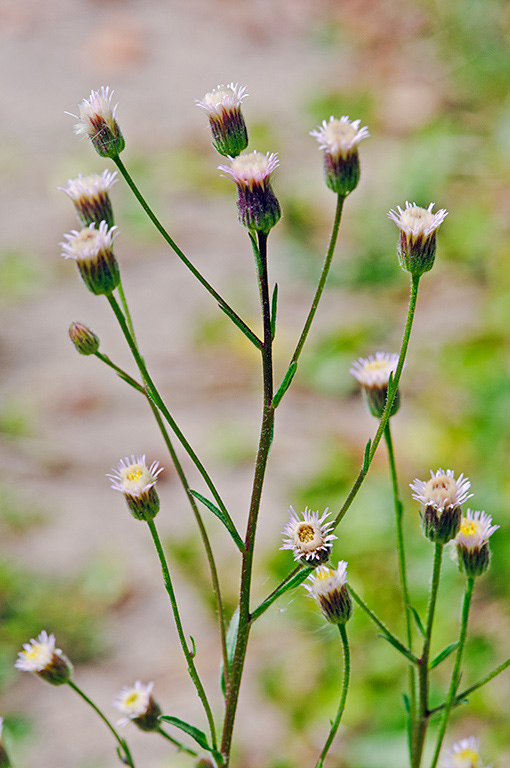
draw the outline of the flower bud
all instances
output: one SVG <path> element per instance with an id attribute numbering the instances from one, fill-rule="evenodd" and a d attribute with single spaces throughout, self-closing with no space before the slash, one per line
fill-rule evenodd
<path id="1" fill-rule="evenodd" d="M 433 202 L 426 210 L 414 204 L 407 203 L 404 211 L 397 205 L 397 211 L 389 210 L 388 217 L 396 223 L 400 230 L 400 237 L 397 250 L 400 266 L 414 277 L 418 277 L 433 267 L 436 249 L 436 231 L 449 213 L 444 209 L 432 214 Z"/>
<path id="2" fill-rule="evenodd" d="M 120 461 L 116 470 L 112 470 L 113 474 L 106 475 L 112 480 L 112 488 L 121 492 L 124 496 L 129 509 L 134 518 L 140 520 L 149 520 L 154 518 L 159 511 L 160 503 L 158 494 L 155 487 L 158 476 L 163 470 L 158 461 L 153 462 L 149 469 L 146 464 L 145 455 L 133 455 Z"/>
<path id="3" fill-rule="evenodd" d="M 115 226 L 108 229 L 107 222 L 103 221 L 96 227 L 95 222 L 80 231 L 74 230 L 63 236 L 67 239 L 67 243 L 61 243 L 64 257 L 75 259 L 81 276 L 88 289 L 96 295 L 109 294 L 120 284 L 120 273 L 118 264 L 113 252 L 113 240 L 119 229 Z"/>
<path id="4" fill-rule="evenodd" d="M 304 584 L 305 588 L 318 604 L 326 620 L 335 624 L 344 624 L 350 619 L 353 609 L 352 601 L 346 581 L 347 562 L 340 561 L 336 570 L 324 565 L 318 567 L 308 578 L 312 582 L 311 586 Z"/>
<path id="5" fill-rule="evenodd" d="M 420 513 L 424 535 L 433 543 L 445 544 L 456 537 L 460 527 L 462 518 L 461 504 L 473 495 L 468 493 L 470 481 L 461 474 L 457 480 L 455 480 L 453 471 L 440 469 L 434 474 L 431 470 L 431 478 L 427 481 L 416 479 L 410 486 L 413 491 L 413 498 L 420 502 L 421 508 Z"/>
<path id="6" fill-rule="evenodd" d="M 23 646 L 23 651 L 19 652 L 15 667 L 20 670 L 32 672 L 53 685 L 61 685 L 69 682 L 72 674 L 72 665 L 60 649 L 55 648 L 55 638 L 53 634 L 48 636 L 47 631 L 42 631 L 37 640 L 33 639 Z"/>
<path id="7" fill-rule="evenodd" d="M 455 538 L 455 542 L 459 561 L 459 567 L 470 577 L 476 577 L 482 575 L 489 568 L 490 558 L 489 538 L 500 526 L 492 525 L 492 518 L 483 511 L 473 511 L 468 509 L 466 515 L 461 521 L 460 529 Z"/>
<path id="8" fill-rule="evenodd" d="M 221 170 L 236 183 L 238 191 L 238 204 L 239 221 L 251 231 L 259 231 L 267 235 L 280 219 L 281 215 L 280 207 L 270 182 L 270 175 L 279 164 L 276 153 L 265 155 L 256 151 L 251 153 L 244 153 L 235 158 L 230 157 L 231 166 L 221 165 L 217 167 Z"/>
<path id="9" fill-rule="evenodd" d="M 116 181 L 117 172 L 110 172 L 106 170 L 101 174 L 92 174 L 85 176 L 80 175 L 67 181 L 64 187 L 59 187 L 73 202 L 81 222 L 85 228 L 94 222 L 99 228 L 101 221 L 105 221 L 109 228 L 113 227 L 114 217 L 109 191 Z"/>
<path id="10" fill-rule="evenodd" d="M 124 726 L 131 722 L 135 723 L 142 731 L 153 731 L 158 729 L 160 725 L 159 718 L 162 713 L 161 708 L 153 698 L 151 694 L 154 686 L 153 681 L 146 685 L 138 681 L 132 686 L 125 686 L 119 693 L 114 702 L 114 706 L 125 716 L 118 721 L 118 725 Z"/>
<path id="11" fill-rule="evenodd" d="M 213 145 L 220 154 L 227 157 L 236 157 L 248 146 L 248 135 L 246 125 L 241 110 L 241 103 L 247 95 L 245 86 L 240 88 L 238 84 L 231 83 L 227 85 L 220 85 L 211 92 L 206 94 L 203 100 L 196 100 L 196 104 L 207 113 L 213 138 Z"/>
<path id="12" fill-rule="evenodd" d="M 360 358 L 352 364 L 350 372 L 361 384 L 364 399 L 371 414 L 375 417 L 380 419 L 386 406 L 390 376 L 394 374 L 397 368 L 399 358 L 398 354 L 389 354 L 382 352 L 376 352 L 375 357 L 371 355 L 366 358 Z M 393 416 L 400 408 L 400 394 L 397 388 L 389 416 Z"/>
<path id="13" fill-rule="evenodd" d="M 351 121 L 347 115 L 338 120 L 331 116 L 329 122 L 323 120 L 322 125 L 309 134 L 319 141 L 319 149 L 324 151 L 324 173 L 326 185 L 334 192 L 344 197 L 354 190 L 358 184 L 360 176 L 358 145 L 362 140 L 370 135 L 366 126 L 360 128 L 360 120 Z"/>
<path id="14" fill-rule="evenodd" d="M 71 341 L 78 352 L 83 355 L 93 355 L 98 351 L 100 344 L 99 337 L 91 330 L 86 326 L 77 322 L 73 322 L 70 326 L 68 331 Z"/>
<path id="15" fill-rule="evenodd" d="M 92 91 L 88 99 L 84 99 L 79 105 L 79 116 L 67 113 L 79 120 L 74 129 L 76 134 L 89 137 L 98 154 L 102 157 L 117 158 L 125 147 L 125 142 L 115 116 L 117 105 L 112 108 L 111 103 L 114 92 L 107 87 L 101 87 L 100 91 Z"/>

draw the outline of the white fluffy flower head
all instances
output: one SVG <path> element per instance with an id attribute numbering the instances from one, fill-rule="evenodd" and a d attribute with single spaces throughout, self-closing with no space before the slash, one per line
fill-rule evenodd
<path id="1" fill-rule="evenodd" d="M 454 744 L 451 749 L 446 752 L 442 761 L 443 768 L 484 768 L 480 755 L 479 750 L 480 743 L 478 738 L 470 736 Z"/>
<path id="2" fill-rule="evenodd" d="M 110 172 L 106 170 L 101 174 L 93 174 L 85 175 L 79 174 L 77 178 L 69 179 L 63 187 L 58 187 L 59 191 L 63 191 L 74 203 L 84 198 L 92 198 L 108 192 L 116 181 L 117 171 Z"/>
<path id="3" fill-rule="evenodd" d="M 399 355 L 394 353 L 387 353 L 379 351 L 374 355 L 370 355 L 366 358 L 361 357 L 353 363 L 350 372 L 364 387 L 387 387 L 389 383 L 390 374 L 394 374 L 398 365 Z"/>
<path id="4" fill-rule="evenodd" d="M 61 655 L 61 650 L 55 648 L 55 636 L 52 634 L 48 635 L 44 629 L 40 634 L 37 639 L 31 639 L 30 642 L 23 645 L 23 650 L 18 653 L 18 658 L 14 666 L 22 671 L 39 672 L 45 669 L 52 661 L 54 654 Z"/>
<path id="5" fill-rule="evenodd" d="M 434 474 L 431 469 L 431 478 L 427 481 L 416 479 L 409 485 L 414 492 L 412 497 L 421 503 L 423 508 L 428 507 L 432 507 L 439 511 L 449 507 L 458 507 L 474 494 L 468 494 L 470 486 L 470 481 L 461 474 L 456 480 L 452 469 L 447 469 L 445 473 L 441 468 Z"/>
<path id="6" fill-rule="evenodd" d="M 151 703 L 151 696 L 154 685 L 153 681 L 145 685 L 140 681 L 136 681 L 134 686 L 127 686 L 123 687 L 116 697 L 113 703 L 116 708 L 125 716 L 117 722 L 122 726 L 127 725 L 130 721 L 143 716 L 147 713 Z"/>
<path id="7" fill-rule="evenodd" d="M 435 213 L 431 212 L 435 203 L 431 203 L 427 209 L 417 206 L 416 203 L 412 203 L 406 202 L 404 211 L 399 205 L 396 211 L 393 209 L 388 212 L 388 217 L 394 221 L 401 231 L 409 237 L 416 238 L 422 236 L 426 238 L 435 232 L 442 223 L 448 214 L 447 209 L 441 209 Z"/>
<path id="8" fill-rule="evenodd" d="M 483 511 L 474 511 L 468 509 L 465 516 L 462 520 L 460 529 L 455 539 L 455 544 L 459 545 L 466 550 L 472 550 L 479 549 L 488 543 L 490 537 L 500 526 L 496 525 L 492 525 L 492 517 Z"/>
<path id="9" fill-rule="evenodd" d="M 327 523 L 328 509 L 320 517 L 318 512 L 313 512 L 305 508 L 301 518 L 290 505 L 289 514 L 289 519 L 282 532 L 285 537 L 283 545 L 280 549 L 293 549 L 295 561 L 304 558 L 308 563 L 322 562 L 328 558 L 333 542 L 337 537 L 331 533 L 332 523 Z"/>
<path id="10" fill-rule="evenodd" d="M 163 467 L 159 467 L 159 461 L 154 461 L 148 468 L 145 455 L 133 455 L 120 460 L 117 469 L 112 470 L 113 474 L 106 475 L 112 480 L 112 488 L 130 496 L 139 496 L 149 490 L 156 483 L 158 475 L 163 471 Z"/>
<path id="11" fill-rule="evenodd" d="M 223 165 L 218 166 L 219 170 L 223 171 L 226 176 L 232 178 L 236 184 L 253 189 L 254 186 L 263 186 L 271 174 L 279 164 L 277 153 L 269 153 L 265 154 L 255 151 L 250 153 L 243 153 L 235 158 L 230 158 L 231 162 L 231 166 Z"/>
<path id="12" fill-rule="evenodd" d="M 62 249 L 62 255 L 66 258 L 71 258 L 77 261 L 95 260 L 100 253 L 110 252 L 112 248 L 114 238 L 118 232 L 118 227 L 116 226 L 109 228 L 106 222 L 102 221 L 97 228 L 94 222 L 80 230 L 72 230 L 70 234 L 65 234 L 66 242 L 61 243 Z"/>
<path id="13" fill-rule="evenodd" d="M 352 121 L 347 115 L 337 119 L 331 116 L 329 121 L 323 120 L 322 124 L 316 129 L 310 132 L 310 135 L 317 139 L 319 145 L 319 149 L 327 152 L 335 157 L 344 156 L 355 148 L 364 139 L 370 136 L 367 126 L 360 128 L 361 120 L 359 119 Z"/>
<path id="14" fill-rule="evenodd" d="M 90 138 L 95 138 L 102 125 L 106 124 L 112 132 L 116 130 L 115 114 L 117 109 L 117 105 L 111 106 L 114 91 L 110 90 L 109 86 L 103 86 L 97 91 L 92 90 L 88 99 L 83 99 L 79 106 L 79 115 L 70 115 L 79 120 L 74 129 L 76 134 L 86 136 Z"/>
<path id="15" fill-rule="evenodd" d="M 218 115 L 224 112 L 230 112 L 238 109 L 244 99 L 248 95 L 246 86 L 241 87 L 238 83 L 231 83 L 227 85 L 219 85 L 210 92 L 206 94 L 202 100 L 197 99 L 195 103 L 209 115 Z"/>

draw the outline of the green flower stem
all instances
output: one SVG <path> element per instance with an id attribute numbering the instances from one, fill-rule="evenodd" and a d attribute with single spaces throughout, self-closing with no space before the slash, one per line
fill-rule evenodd
<path id="1" fill-rule="evenodd" d="M 115 314 L 142 377 L 146 385 L 148 394 L 163 415 L 168 424 L 195 465 L 224 515 L 230 522 L 234 529 L 234 524 L 213 482 L 202 463 L 173 418 L 167 408 L 149 374 L 144 361 L 131 335 L 121 308 L 113 295 L 109 294 L 107 298 Z"/>
<path id="2" fill-rule="evenodd" d="M 209 538 L 196 502 L 190 491 L 190 487 L 183 469 L 174 448 L 159 411 L 151 399 L 147 397 L 148 401 L 167 447 L 184 490 L 188 499 L 197 523 L 208 562 L 217 610 L 222 652 L 224 674 L 226 677 L 228 670 L 228 660 L 226 640 L 225 617 L 222 597 L 217 568 Z"/>
<path id="3" fill-rule="evenodd" d="M 195 757 L 198 756 L 198 752 L 190 748 L 183 744 L 179 741 L 174 738 L 169 734 L 160 726 L 156 730 L 157 734 L 158 733 L 170 742 L 177 747 L 178 751 Z"/>
<path id="4" fill-rule="evenodd" d="M 429 683 L 429 664 L 431 640 L 441 569 L 444 545 L 436 542 L 435 547 L 433 568 L 429 598 L 426 627 L 422 655 L 419 660 L 418 675 L 418 691 L 417 714 L 413 731 L 412 759 L 411 768 L 419 768 L 421 761 L 430 714 L 428 707 Z"/>
<path id="5" fill-rule="evenodd" d="M 420 276 L 411 276 L 411 290 L 406 323 L 397 366 L 389 388 L 386 403 L 377 431 L 371 443 L 367 459 L 360 471 L 346 500 L 336 517 L 334 523 L 334 528 L 338 525 L 345 515 L 357 494 L 367 474 L 389 419 L 401 376 L 409 343 L 416 306 Z"/>
<path id="6" fill-rule="evenodd" d="M 136 198 L 147 215 L 163 238 L 176 254 L 202 285 L 209 292 L 222 308 L 235 319 L 236 324 L 241 327 L 246 336 L 260 349 L 263 344 L 256 335 L 203 276 L 177 245 L 167 232 L 142 195 L 128 171 L 121 160 L 119 156 L 112 158 Z"/>
<path id="7" fill-rule="evenodd" d="M 350 674 L 350 654 L 346 629 L 345 623 L 338 625 L 342 642 L 344 661 L 344 669 L 342 689 L 337 713 L 335 718 L 332 722 L 330 732 L 326 742 L 317 762 L 315 768 L 322 768 L 325 759 L 337 732 L 345 707 L 349 684 Z"/>
<path id="8" fill-rule="evenodd" d="M 99 352 L 95 352 L 95 357 L 96 357 L 110 367 L 125 381 L 136 390 L 145 396 L 147 395 L 145 388 L 134 379 L 122 369 L 114 363 L 105 355 Z"/>
<path id="9" fill-rule="evenodd" d="M 465 702 L 467 696 L 485 685 L 508 668 L 510 665 L 510 658 L 509 658 L 484 677 L 479 681 L 456 695 L 451 706 L 455 707 Z M 446 702 L 430 710 L 430 714 L 432 715 L 444 709 Z"/>
<path id="10" fill-rule="evenodd" d="M 119 296 L 124 313 L 131 335 L 136 344 L 136 339 L 132 320 L 128 305 L 126 299 L 122 283 L 122 280 L 120 280 L 118 287 Z"/>
<path id="11" fill-rule="evenodd" d="M 282 595 L 289 590 L 294 588 L 303 583 L 308 576 L 315 568 L 298 565 L 286 578 L 267 598 L 263 600 L 251 614 L 250 620 L 252 623 L 258 618 Z"/>
<path id="12" fill-rule="evenodd" d="M 431 768 L 436 768 L 448 722 L 449 717 L 460 681 L 460 672 L 463 653 L 465 645 L 470 607 L 473 593 L 475 577 L 468 577 L 467 579 L 462 608 L 459 639 L 455 659 L 450 685 L 444 706 L 442 718 L 438 734 L 434 756 L 431 764 Z"/>
<path id="13" fill-rule="evenodd" d="M 349 583 L 349 591 L 355 601 L 369 617 L 382 631 L 385 637 L 387 637 L 394 646 L 414 665 L 418 665 L 419 661 L 415 655 L 395 636 L 369 607 L 359 594 L 355 591 L 350 582 Z"/>
<path id="14" fill-rule="evenodd" d="M 122 753 L 122 761 L 131 768 L 135 768 L 135 764 L 132 757 L 128 746 L 125 740 L 119 735 L 117 731 L 105 715 L 85 693 L 70 679 L 66 684 L 75 691 L 100 717 L 114 736 L 119 745 L 120 750 Z"/>
<path id="15" fill-rule="evenodd" d="M 319 304 L 329 272 L 337 241 L 345 196 L 338 195 L 334 221 L 329 243 L 319 282 L 304 327 L 289 365 L 294 362 L 297 362 L 299 358 L 307 337 Z"/>
<path id="16" fill-rule="evenodd" d="M 239 607 L 239 626 L 226 693 L 226 702 L 221 751 L 225 759 L 225 768 L 228 766 L 237 704 L 251 625 L 250 604 L 251 582 L 256 531 L 264 479 L 274 426 L 273 387 L 272 341 L 269 292 L 267 266 L 267 235 L 258 232 L 258 250 L 255 254 L 259 281 L 264 337 L 262 350 L 263 398 L 262 421 L 245 540 L 245 546 L 242 559 Z"/>
<path id="17" fill-rule="evenodd" d="M 159 559 L 165 587 L 169 597 L 181 646 L 188 665 L 188 671 L 197 691 L 197 693 L 203 705 L 209 725 L 213 748 L 217 748 L 215 726 L 213 716 L 206 694 L 198 674 L 194 661 L 194 650 L 190 652 L 184 633 L 177 603 L 166 559 L 160 539 L 153 519 L 146 519 Z"/>
<path id="18" fill-rule="evenodd" d="M 384 428 L 384 435 L 387 449 L 395 512 L 398 558 L 400 579 L 405 613 L 407 647 L 412 651 L 413 636 L 408 585 L 404 540 L 403 521 L 403 506 L 399 492 L 396 465 L 389 420 Z M 410 666 L 408 671 L 409 679 L 409 695 L 411 732 L 413 727 L 416 703 L 416 676 L 414 666 Z M 411 744 L 409 740 L 409 748 L 411 751 Z"/>

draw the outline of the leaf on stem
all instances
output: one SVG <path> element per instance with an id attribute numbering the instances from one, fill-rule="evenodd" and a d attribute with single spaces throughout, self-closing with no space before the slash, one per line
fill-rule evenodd
<path id="1" fill-rule="evenodd" d="M 387 641 L 394 647 L 404 656 L 410 661 L 416 664 L 417 660 L 415 656 L 396 638 L 391 635 L 387 634 L 379 633 L 378 636 L 381 637 Z"/>
<path id="2" fill-rule="evenodd" d="M 174 716 L 161 715 L 160 720 L 175 726 L 189 735 L 204 749 L 208 751 L 213 751 L 209 744 L 205 733 L 196 727 Z"/>
<path id="3" fill-rule="evenodd" d="M 297 369 L 297 362 L 293 361 L 290 365 L 285 375 L 279 388 L 273 398 L 272 404 L 273 408 L 277 408 L 279 404 L 290 385 Z"/>
<path id="4" fill-rule="evenodd" d="M 249 328 L 230 308 L 220 303 L 219 302 L 218 306 L 242 332 L 259 350 L 261 347 L 261 343 L 257 336 L 252 332 Z"/>
<path id="5" fill-rule="evenodd" d="M 192 646 L 192 650 L 190 653 L 191 659 L 194 659 L 196 656 L 196 646 L 194 638 L 190 634 L 190 639 Z"/>
<path id="6" fill-rule="evenodd" d="M 429 664 L 429 670 L 431 670 L 437 666 L 451 654 L 458 646 L 458 642 L 453 642 L 455 643 L 450 644 L 441 651 Z"/>
<path id="7" fill-rule="evenodd" d="M 190 489 L 188 492 L 200 501 L 220 520 L 229 532 L 240 551 L 244 552 L 244 544 L 231 519 L 230 519 L 215 505 L 205 497 L 196 491 Z"/>
<path id="8" fill-rule="evenodd" d="M 226 639 L 227 656 L 228 672 L 230 672 L 232 664 L 237 638 L 239 623 L 239 608 L 237 608 L 233 614 L 227 630 Z M 222 661 L 220 672 L 221 672 L 221 686 L 224 696 L 226 692 L 225 685 L 225 681 L 224 666 Z"/>
<path id="9" fill-rule="evenodd" d="M 418 630 L 422 637 L 425 638 L 425 630 L 419 615 L 417 611 L 413 606 L 409 605 L 409 610 L 410 610 L 415 623 Z"/>
<path id="10" fill-rule="evenodd" d="M 368 471 L 370 462 L 370 454 L 372 442 L 370 438 L 365 447 L 363 460 L 362 471 L 365 475 Z"/>
<path id="11" fill-rule="evenodd" d="M 278 285 L 276 282 L 275 284 L 272 297 L 271 308 L 270 322 L 271 330 L 271 338 L 273 341 L 275 337 L 276 327 L 277 306 L 278 294 Z"/>

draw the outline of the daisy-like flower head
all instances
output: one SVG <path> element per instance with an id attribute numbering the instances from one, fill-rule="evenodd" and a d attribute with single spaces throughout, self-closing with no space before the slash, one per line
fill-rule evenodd
<path id="1" fill-rule="evenodd" d="M 123 493 L 132 515 L 137 519 L 142 520 L 153 519 L 159 510 L 159 497 L 155 488 L 158 476 L 163 470 L 158 461 L 154 461 L 148 468 L 145 455 L 133 455 L 120 461 L 117 468 L 112 470 L 113 474 L 106 475 L 112 480 L 111 487 Z"/>
<path id="2" fill-rule="evenodd" d="M 61 650 L 55 647 L 55 638 L 53 634 L 48 635 L 46 631 L 42 631 L 37 639 L 31 639 L 29 643 L 24 644 L 22 651 L 18 653 L 18 658 L 14 665 L 18 670 L 32 672 L 53 685 L 60 685 L 68 682 L 72 673 L 72 666 Z"/>
<path id="3" fill-rule="evenodd" d="M 73 179 L 69 179 L 63 187 L 59 187 L 72 201 L 82 223 L 85 227 L 94 222 L 98 227 L 102 220 L 107 223 L 108 227 L 113 227 L 114 221 L 113 210 L 109 192 L 111 188 L 116 181 L 117 171 L 111 172 L 106 170 L 101 174 L 92 174 L 84 176 L 80 175 Z"/>
<path id="4" fill-rule="evenodd" d="M 422 208 L 413 203 L 406 202 L 404 211 L 399 205 L 396 211 L 392 209 L 387 216 L 394 221 L 400 230 L 400 237 L 397 249 L 400 264 L 403 269 L 409 272 L 414 276 L 420 276 L 433 267 L 436 249 L 436 231 L 449 213 L 445 209 L 441 209 L 435 213 L 431 212 L 435 203 L 431 203 L 427 209 Z"/>
<path id="5" fill-rule="evenodd" d="M 462 520 L 459 531 L 454 540 L 456 545 L 460 568 L 470 577 L 480 576 L 487 570 L 490 560 L 489 538 L 500 526 L 492 524 L 492 517 L 483 511 L 473 511 L 469 508 Z"/>
<path id="6" fill-rule="evenodd" d="M 197 99 L 195 103 L 207 113 L 213 137 L 213 145 L 219 153 L 227 157 L 236 157 L 248 146 L 248 135 L 246 125 L 241 110 L 242 101 L 248 95 L 246 87 L 241 87 L 237 84 L 231 83 L 227 85 L 219 85 L 213 90 L 205 95 L 201 101 Z"/>
<path id="7" fill-rule="evenodd" d="M 386 353 L 379 351 L 375 355 L 370 355 L 366 358 L 361 357 L 353 363 L 350 372 L 361 384 L 364 397 L 371 414 L 377 418 L 381 418 L 386 404 L 390 375 L 394 374 L 398 365 L 399 355 L 392 353 Z M 400 404 L 400 395 L 398 389 L 394 397 L 390 415 L 392 416 L 398 411 Z"/>
<path id="8" fill-rule="evenodd" d="M 0 768 L 10 768 L 11 764 L 2 738 L 2 733 L 3 729 L 4 719 L 0 716 Z"/>
<path id="9" fill-rule="evenodd" d="M 161 714 L 161 710 L 158 704 L 154 700 L 152 696 L 152 692 L 154 685 L 153 681 L 144 686 L 140 681 L 136 681 L 134 686 L 127 686 L 123 687 L 114 700 L 113 705 L 125 716 L 118 721 L 118 725 L 124 726 L 133 721 L 141 730 L 150 731 L 157 729 L 159 725 L 159 717 Z"/>
<path id="10" fill-rule="evenodd" d="M 119 229 L 115 226 L 108 228 L 106 221 L 101 221 L 97 228 L 95 222 L 79 231 L 74 230 L 64 236 L 67 241 L 61 243 L 63 256 L 75 260 L 83 280 L 89 290 L 96 295 L 109 294 L 117 287 L 120 281 L 120 273 L 118 264 L 113 252 L 113 241 Z"/>
<path id="11" fill-rule="evenodd" d="M 332 623 L 342 624 L 348 621 L 352 614 L 352 602 L 347 585 L 347 562 L 340 561 L 336 570 L 324 565 L 320 566 L 308 577 L 312 585 L 304 585 L 309 594 L 318 604 L 325 618 Z"/>
<path id="12" fill-rule="evenodd" d="M 289 512 L 289 519 L 282 532 L 285 537 L 281 550 L 290 549 L 294 551 L 294 559 L 302 562 L 307 565 L 321 563 L 328 560 L 333 541 L 338 538 L 332 533 L 332 522 L 326 522 L 329 513 L 327 508 L 321 517 L 318 512 L 313 512 L 305 508 L 301 518 L 290 505 Z"/>
<path id="13" fill-rule="evenodd" d="M 225 173 L 221 174 L 229 177 L 236 183 L 238 192 L 238 204 L 239 221 L 250 230 L 268 234 L 270 230 L 279 220 L 281 216 L 280 206 L 270 183 L 270 176 L 279 164 L 277 153 L 271 153 L 263 154 L 255 151 L 241 154 L 237 157 L 229 157 L 231 166 L 221 165 L 217 168 Z"/>
<path id="14" fill-rule="evenodd" d="M 116 158 L 125 147 L 125 142 L 115 116 L 117 105 L 112 107 L 111 103 L 114 92 L 108 87 L 103 86 L 97 91 L 92 90 L 88 99 L 84 99 L 79 105 L 79 115 L 69 114 L 79 120 L 74 129 L 76 134 L 89 137 L 98 154 L 102 157 Z"/>
<path id="15" fill-rule="evenodd" d="M 319 142 L 319 149 L 324 151 L 324 172 L 326 185 L 334 192 L 342 196 L 346 196 L 355 189 L 358 184 L 360 176 L 360 168 L 358 150 L 358 144 L 370 135 L 366 126 L 360 128 L 360 119 L 351 121 L 347 115 L 337 119 L 331 116 L 329 121 L 323 120 L 322 125 L 309 133 Z"/>
<path id="16" fill-rule="evenodd" d="M 462 517 L 461 505 L 473 495 L 469 493 L 470 481 L 461 474 L 456 480 L 452 469 L 445 470 L 440 469 L 434 474 L 431 469 L 431 478 L 427 481 L 416 479 L 409 485 L 413 491 L 413 498 L 420 502 L 421 508 L 421 515 L 424 533 L 432 542 L 445 544 L 456 536 L 459 529 Z"/>
<path id="17" fill-rule="evenodd" d="M 479 751 L 479 747 L 480 743 L 478 738 L 470 736 L 454 744 L 451 749 L 446 752 L 442 760 L 442 764 L 443 768 L 484 768 Z"/>
<path id="18" fill-rule="evenodd" d="M 83 324 L 74 321 L 70 326 L 68 332 L 71 340 L 76 350 L 83 355 L 89 355 L 94 354 L 98 351 L 100 344 L 99 337 L 89 328 Z"/>

